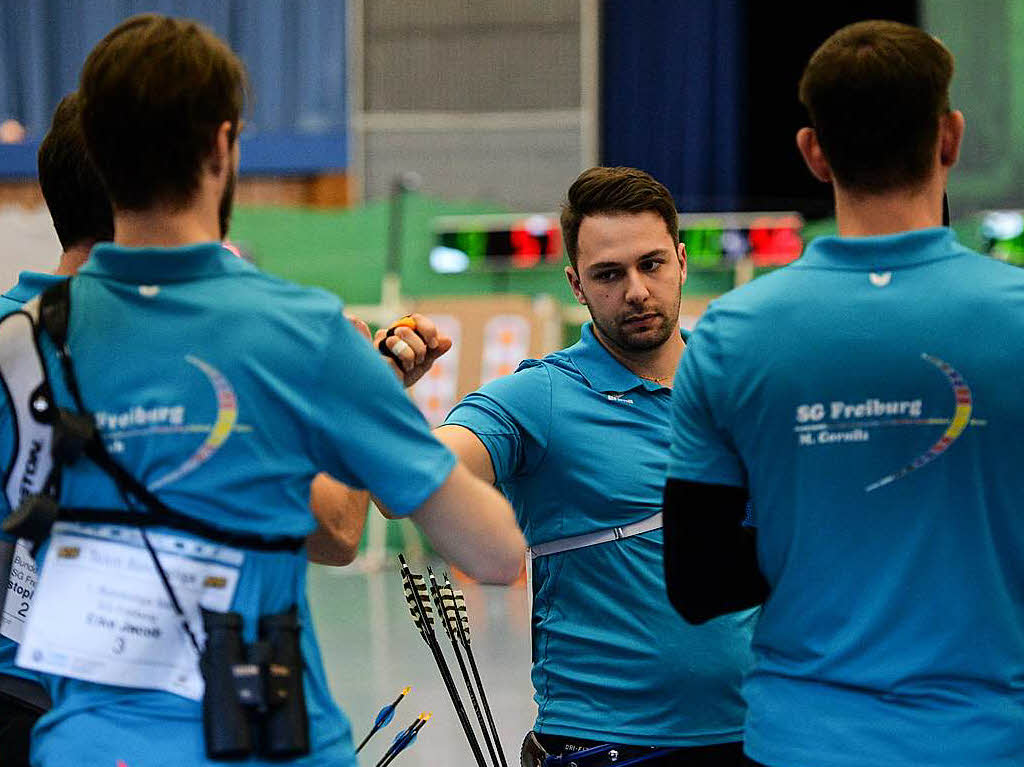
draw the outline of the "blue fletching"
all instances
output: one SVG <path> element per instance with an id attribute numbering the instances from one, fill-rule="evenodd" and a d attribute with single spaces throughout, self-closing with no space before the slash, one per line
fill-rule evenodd
<path id="1" fill-rule="evenodd" d="M 374 728 L 377 729 L 388 725 L 394 718 L 396 707 L 392 704 L 387 704 L 381 709 L 376 718 Z"/>

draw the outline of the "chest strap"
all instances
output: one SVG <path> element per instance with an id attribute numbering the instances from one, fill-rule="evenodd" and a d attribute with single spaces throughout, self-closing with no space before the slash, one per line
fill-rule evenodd
<path id="1" fill-rule="evenodd" d="M 662 528 L 662 512 L 659 511 L 651 516 L 637 522 L 626 525 L 584 534 L 557 539 L 538 544 L 527 548 L 527 559 L 531 560 L 564 552 L 619 540 Z"/>

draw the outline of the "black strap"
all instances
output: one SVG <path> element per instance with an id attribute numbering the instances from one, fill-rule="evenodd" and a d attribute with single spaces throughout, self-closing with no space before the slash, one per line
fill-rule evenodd
<path id="1" fill-rule="evenodd" d="M 176 511 L 168 506 L 109 454 L 95 426 L 82 445 L 83 453 L 113 480 L 123 494 L 129 496 L 143 505 L 148 513 L 119 509 L 75 508 L 60 508 L 57 519 L 69 521 L 130 525 L 138 527 L 166 526 L 192 533 L 230 546 L 265 551 L 298 551 L 304 544 L 304 539 L 297 537 L 280 537 L 268 539 L 258 535 L 228 531 Z M 40 296 L 40 327 L 53 341 L 62 365 L 66 385 L 71 393 L 81 414 L 88 412 L 84 406 L 73 367 L 67 342 L 70 311 L 70 279 L 51 286 Z"/>
<path id="2" fill-rule="evenodd" d="M 122 509 L 77 507 L 62 507 L 58 511 L 58 520 L 72 522 L 123 525 L 138 527 L 167 527 L 186 532 L 233 547 L 264 551 L 298 551 L 304 543 L 304 539 L 292 537 L 264 538 L 256 534 L 239 533 L 216 527 L 197 519 L 176 512 L 160 513 L 131 511 Z"/>

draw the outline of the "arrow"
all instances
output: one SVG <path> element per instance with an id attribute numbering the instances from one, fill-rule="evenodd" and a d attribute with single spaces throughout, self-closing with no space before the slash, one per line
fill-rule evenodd
<path id="1" fill-rule="evenodd" d="M 358 754 L 370 739 L 381 729 L 389 724 L 393 719 L 397 706 L 408 693 L 411 689 L 411 686 L 406 686 L 393 703 L 384 706 L 377 715 L 373 726 L 370 731 L 354 751 Z"/>
<path id="2" fill-rule="evenodd" d="M 408 746 L 414 730 L 421 719 L 426 715 L 422 711 L 421 714 L 406 728 L 397 734 L 393 739 L 387 750 L 378 762 L 376 767 L 381 767 L 395 752 L 401 745 L 403 748 Z"/>
<path id="3" fill-rule="evenodd" d="M 403 752 L 412 746 L 416 740 L 419 733 L 432 716 L 432 712 L 423 712 L 418 718 L 395 742 L 390 750 L 382 759 L 376 767 L 386 767 L 390 764 Z"/>
<path id="4" fill-rule="evenodd" d="M 465 733 L 478 767 L 486 767 L 484 758 L 448 666 L 434 632 L 430 598 L 422 575 L 412 573 L 403 555 L 399 554 L 406 601 L 416 627 L 431 651 Z"/>
<path id="5" fill-rule="evenodd" d="M 469 662 L 493 739 L 496 746 L 502 767 L 508 767 L 492 714 L 471 646 L 469 622 L 464 593 L 460 590 L 454 589 L 448 573 L 444 573 L 444 590 L 452 599 L 458 619 L 456 623 L 458 638 L 464 649 Z"/>
<path id="6" fill-rule="evenodd" d="M 428 567 L 427 571 L 430 582 L 430 591 L 441 620 L 441 624 L 452 645 L 456 657 L 472 704 L 492 762 L 495 767 L 499 767 L 499 762 L 489 733 L 460 648 L 460 620 L 453 593 L 449 582 L 443 590 L 439 587 L 432 570 Z"/>

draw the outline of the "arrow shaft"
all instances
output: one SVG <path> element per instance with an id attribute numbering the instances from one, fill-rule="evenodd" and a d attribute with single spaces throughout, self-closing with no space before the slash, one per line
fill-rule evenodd
<path id="1" fill-rule="evenodd" d="M 446 661 L 435 638 L 431 637 L 432 641 L 427 641 L 437 664 L 443 680 L 448 691 L 472 751 L 479 767 L 486 767 L 485 760 L 463 704 Z"/>
<path id="2" fill-rule="evenodd" d="M 487 747 L 491 761 L 495 767 L 499 767 L 499 761 L 482 712 L 470 678 L 469 672 L 466 666 L 458 644 L 453 637 L 452 644 L 473 708 Z"/>
<path id="3" fill-rule="evenodd" d="M 498 753 L 500 757 L 501 767 L 508 767 L 505 756 L 488 701 L 485 694 L 484 688 L 471 647 L 467 643 L 465 647 L 467 657 L 479 692 L 490 730 L 497 748 Z"/>

